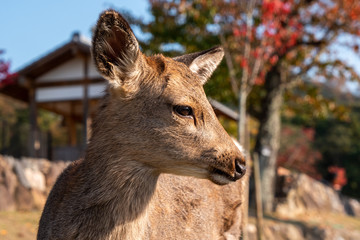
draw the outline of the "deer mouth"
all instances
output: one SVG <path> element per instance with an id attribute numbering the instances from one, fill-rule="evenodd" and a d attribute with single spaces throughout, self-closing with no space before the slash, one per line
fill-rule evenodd
<path id="1" fill-rule="evenodd" d="M 223 185 L 227 184 L 231 182 L 234 182 L 238 180 L 244 176 L 246 172 L 246 166 L 239 161 L 237 159 L 235 162 L 235 170 L 233 174 L 230 174 L 227 172 L 218 168 L 212 167 L 210 176 L 210 180 L 219 185 Z"/>
<path id="2" fill-rule="evenodd" d="M 210 178 L 211 181 L 219 185 L 225 185 L 231 182 L 235 182 L 238 178 L 235 178 L 237 177 L 231 175 L 224 171 L 217 168 L 213 168 L 211 171 Z"/>

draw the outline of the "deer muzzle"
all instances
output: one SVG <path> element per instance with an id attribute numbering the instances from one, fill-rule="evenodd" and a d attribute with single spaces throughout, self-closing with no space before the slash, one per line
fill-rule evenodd
<path id="1" fill-rule="evenodd" d="M 228 169 L 224 169 L 219 167 L 213 167 L 211 171 L 210 178 L 210 180 L 219 185 L 224 185 L 238 180 L 244 176 L 246 172 L 246 167 L 245 162 L 241 159 L 235 159 L 234 165 L 235 165 L 233 169 L 232 170 Z"/>

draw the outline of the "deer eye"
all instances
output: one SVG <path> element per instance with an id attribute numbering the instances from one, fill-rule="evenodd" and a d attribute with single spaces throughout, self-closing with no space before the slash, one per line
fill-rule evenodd
<path id="1" fill-rule="evenodd" d="M 187 106 L 186 106 L 176 105 L 178 106 L 174 106 L 174 110 L 178 115 L 186 117 L 193 117 L 193 111 L 191 107 Z"/>

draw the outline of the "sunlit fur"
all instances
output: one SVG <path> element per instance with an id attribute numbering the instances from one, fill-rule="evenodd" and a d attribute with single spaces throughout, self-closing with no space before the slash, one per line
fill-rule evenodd
<path id="1" fill-rule="evenodd" d="M 101 15 L 96 28 L 93 40 L 93 56 L 100 73 L 109 81 L 109 87 L 96 116 L 93 121 L 92 134 L 84 159 L 75 161 L 62 173 L 49 196 L 40 221 L 38 239 L 183 239 L 239 239 L 240 231 L 243 181 L 234 182 L 230 177 L 235 176 L 235 160 L 245 164 L 243 155 L 219 123 L 205 95 L 202 85 L 222 59 L 223 54 L 222 49 L 218 47 L 202 52 L 173 59 L 158 55 L 147 57 L 140 52 L 137 42 L 128 24 L 117 12 L 110 10 Z M 194 116 L 181 116 L 173 110 L 178 104 L 192 107 Z M 223 172 L 227 177 L 215 173 L 215 169 Z"/>

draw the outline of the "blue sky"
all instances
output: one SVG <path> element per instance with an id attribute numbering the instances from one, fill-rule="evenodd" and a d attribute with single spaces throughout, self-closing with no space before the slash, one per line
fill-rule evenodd
<path id="1" fill-rule="evenodd" d="M 0 9 L 0 49 L 5 50 L 4 58 L 11 61 L 11 71 L 15 71 L 29 64 L 40 56 L 45 54 L 56 47 L 69 41 L 73 32 L 77 31 L 91 39 L 91 34 L 90 29 L 95 23 L 100 13 L 104 10 L 112 7 L 118 9 L 124 9 L 128 10 L 136 16 L 140 16 L 146 19 L 150 16 L 148 12 L 149 4 L 147 0 L 73 0 L 50 1 L 46 0 L 9 0 L 2 1 Z"/>
<path id="2" fill-rule="evenodd" d="M 148 13 L 149 5 L 148 0 L 63 0 L 59 1 L 43 0 L 7 0 L 1 2 L 0 13 L 0 50 L 5 50 L 3 57 L 11 62 L 11 71 L 16 71 L 24 67 L 41 56 L 69 41 L 74 32 L 78 31 L 90 39 L 91 35 L 90 28 L 94 26 L 100 13 L 104 10 L 110 8 L 129 10 L 135 16 L 143 17 L 146 21 L 150 19 L 150 14 Z M 360 64 L 359 56 L 355 56 L 352 52 L 347 51 L 340 47 L 337 57 L 344 60 L 354 67 L 360 73 L 357 66 Z M 356 89 L 360 95 L 359 84 L 350 84 L 349 88 L 356 91 Z"/>

